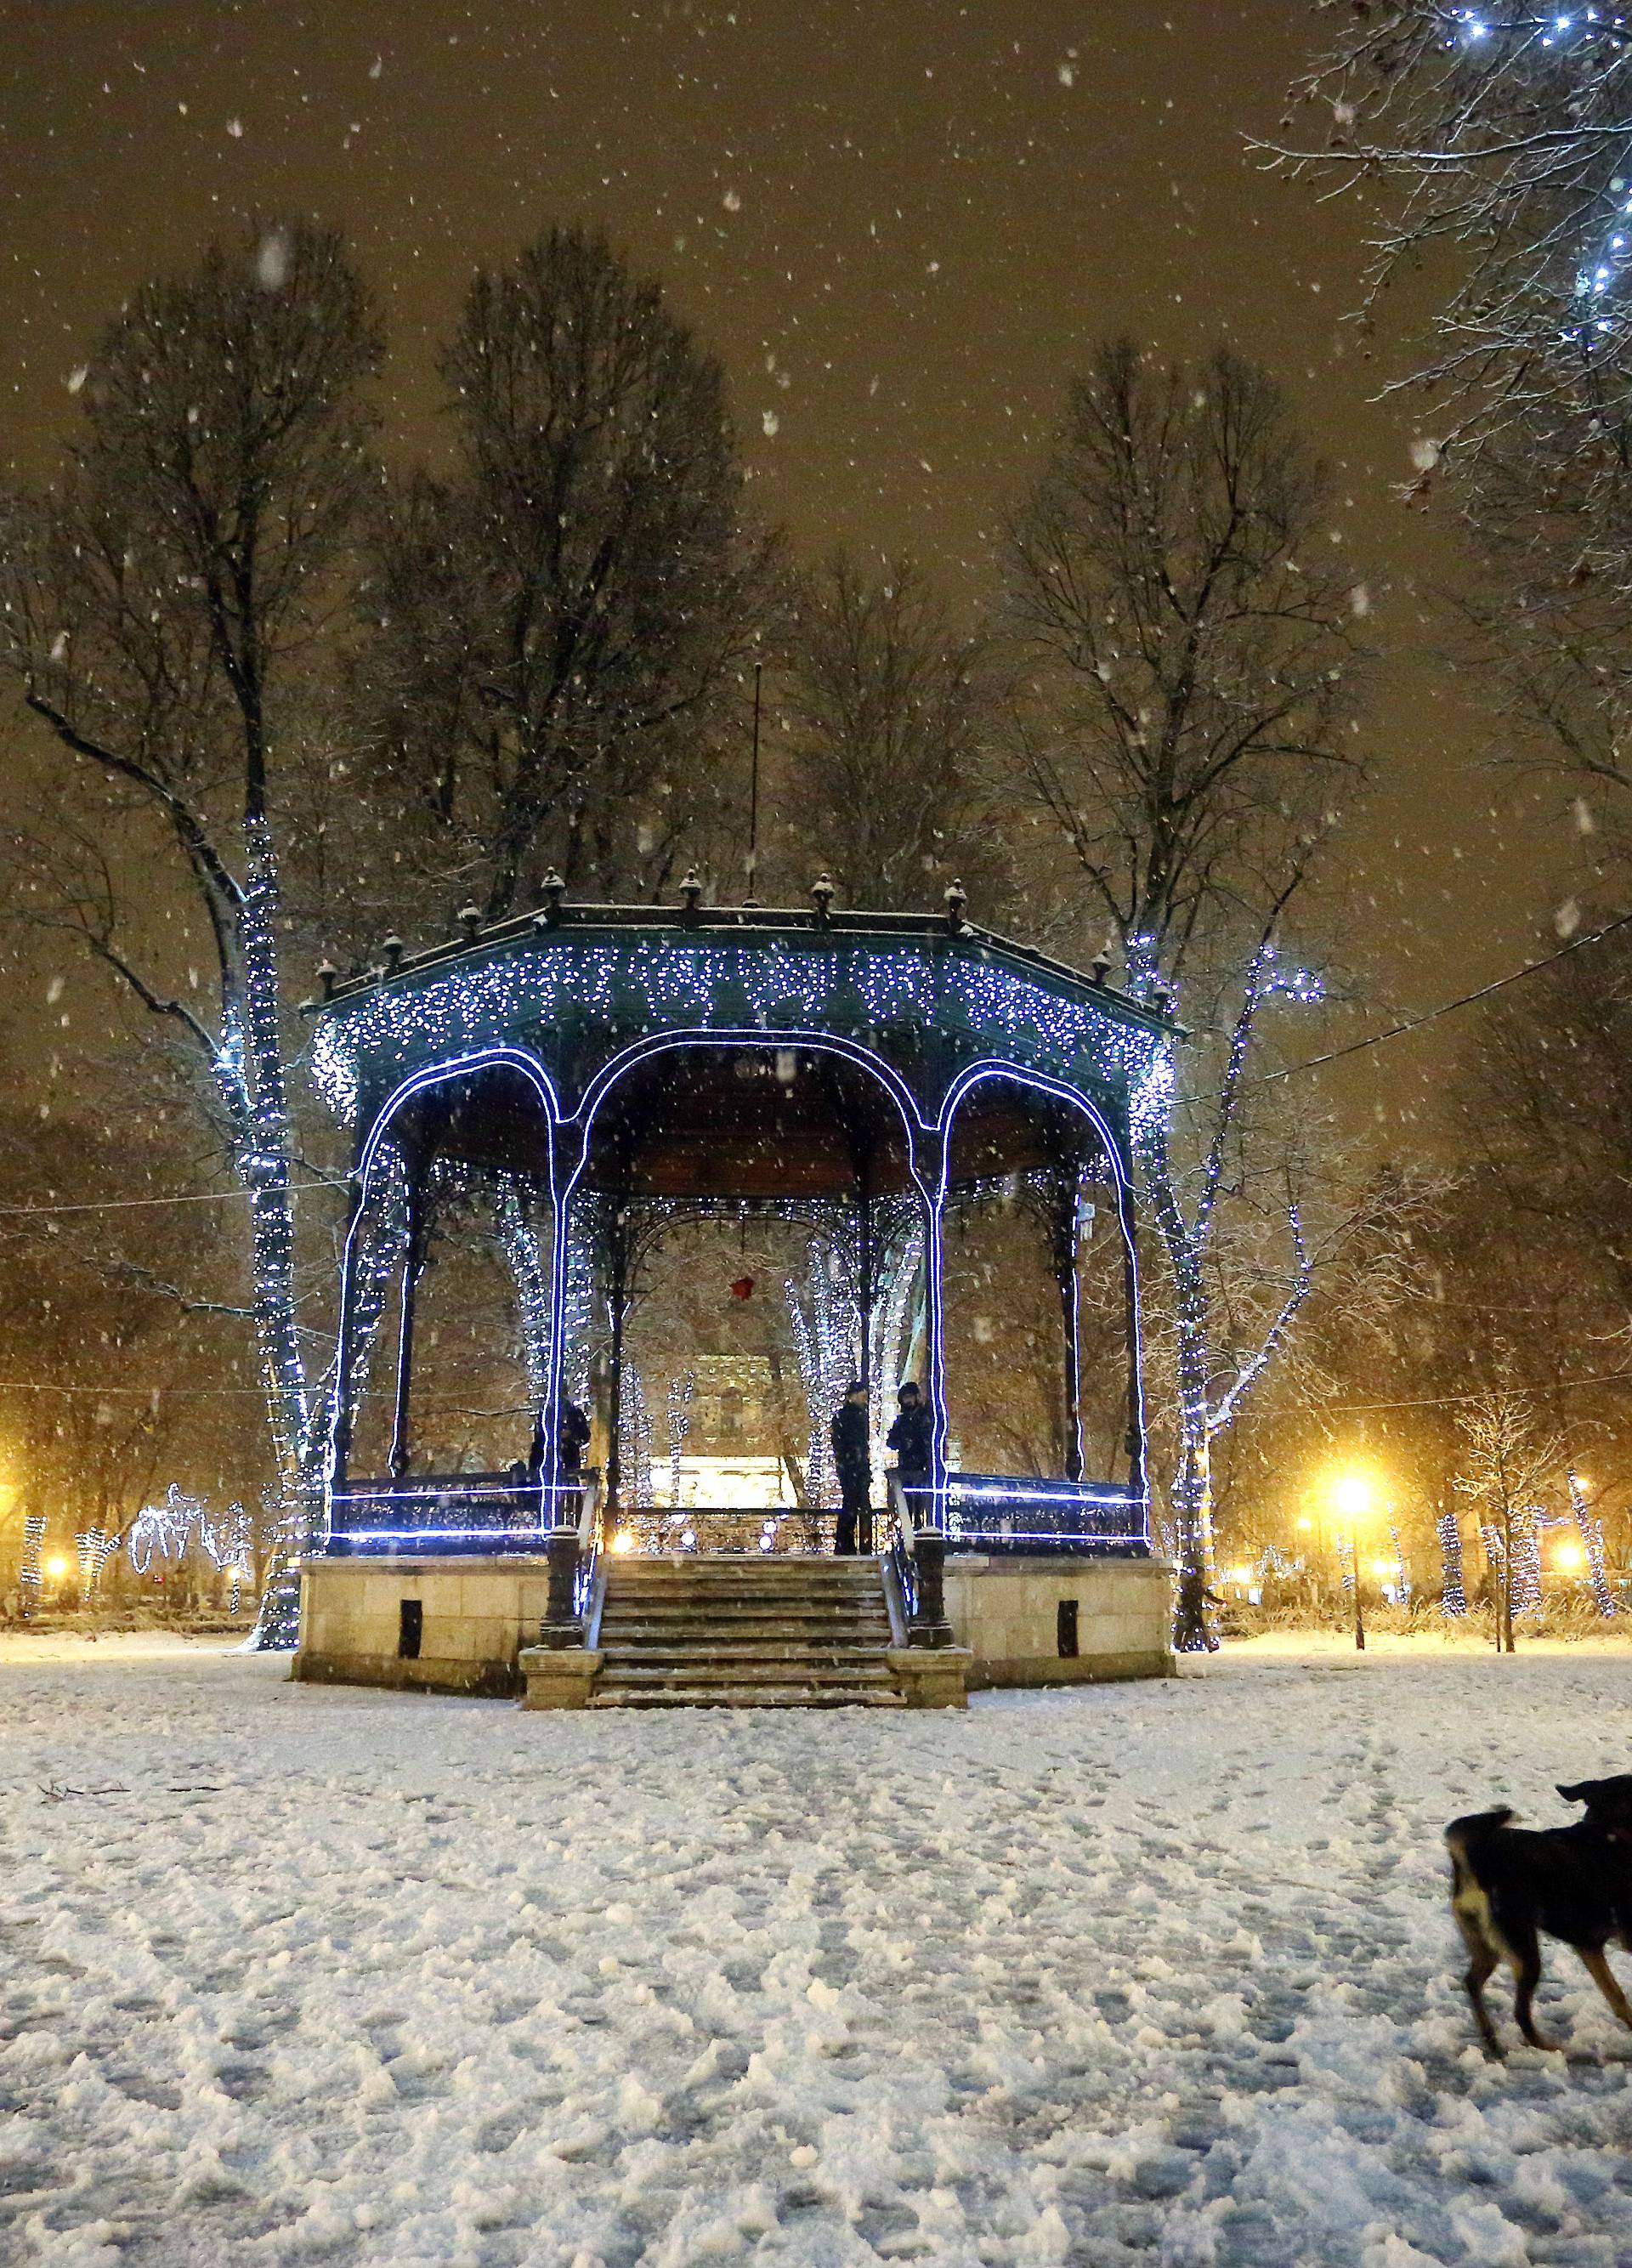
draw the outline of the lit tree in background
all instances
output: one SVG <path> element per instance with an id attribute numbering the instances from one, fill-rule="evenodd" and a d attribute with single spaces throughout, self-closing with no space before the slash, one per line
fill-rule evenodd
<path id="1" fill-rule="evenodd" d="M 1047 828 L 1072 939 L 1078 951 L 1107 936 L 1136 997 L 1179 1002 L 1195 1035 L 1173 1123 L 1148 1136 L 1139 1160 L 1148 1208 L 1166 1263 L 1179 1435 L 1171 1504 L 1191 1595 L 1211 1565 L 1210 1442 L 1276 1352 L 1311 1285 L 1314 1261 L 1303 1215 L 1305 1152 L 1276 1144 L 1264 1089 L 1248 1074 L 1279 1001 L 1319 997 L 1320 984 L 1281 959 L 1289 915 L 1327 839 L 1332 806 L 1357 769 L 1349 749 L 1354 574 L 1334 543 L 1330 484 L 1294 431 L 1283 398 L 1267 375 L 1221 351 L 1202 370 L 1162 367 L 1126 342 L 1104 347 L 1075 386 L 1051 460 L 1011 531 L 1007 609 L 1017 666 L 1007 785 Z M 1278 1230 L 1278 1256 L 1255 1238 L 1254 1281 L 1266 1288 L 1251 1340 L 1222 1344 L 1217 1329 L 1222 1216 L 1241 1191 Z M 1204 1643 L 1198 1616 L 1187 1616 L 1180 1643 Z"/>
<path id="2" fill-rule="evenodd" d="M 254 1319 L 292 1546 L 329 1430 L 309 1374 L 298 1312 L 280 935 L 285 860 L 278 833 L 282 754 L 310 723 L 312 642 L 338 592 L 373 468 L 361 389 L 378 366 L 381 342 L 365 293 L 334 235 L 295 226 L 209 254 L 189 278 L 142 288 L 102 336 L 81 384 L 81 436 L 54 486 L 7 497 L 0 555 L 0 657 L 70 770 L 75 830 L 52 826 L 40 885 L 85 946 L 175 1041 L 249 1205 Z M 130 839 L 133 825 L 156 828 L 187 898 L 206 966 L 195 982 L 179 983 L 165 954 L 147 952 Z"/>

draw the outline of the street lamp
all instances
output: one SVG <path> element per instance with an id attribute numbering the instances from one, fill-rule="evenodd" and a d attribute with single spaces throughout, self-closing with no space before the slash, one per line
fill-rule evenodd
<path id="1" fill-rule="evenodd" d="M 1349 1470 L 1334 1476 L 1330 1491 L 1334 1510 L 1347 1521 L 1349 1535 L 1355 1619 L 1355 1644 L 1357 1651 L 1365 1651 L 1366 1642 L 1363 1615 L 1358 1547 L 1359 1523 L 1372 1511 L 1375 1497 L 1372 1484 L 1364 1473 Z"/>

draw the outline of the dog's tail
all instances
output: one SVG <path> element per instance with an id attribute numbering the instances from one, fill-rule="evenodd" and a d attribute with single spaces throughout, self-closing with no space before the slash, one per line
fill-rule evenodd
<path id="1" fill-rule="evenodd" d="M 1467 1865 L 1472 1852 L 1481 1845 L 1508 1826 L 1517 1815 L 1511 1808 L 1503 1806 L 1480 1814 L 1465 1815 L 1449 1823 L 1445 1831 L 1445 1839 L 1459 1870 Z"/>

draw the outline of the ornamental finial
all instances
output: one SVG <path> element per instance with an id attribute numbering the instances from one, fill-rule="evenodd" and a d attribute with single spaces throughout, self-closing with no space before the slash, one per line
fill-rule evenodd
<path id="1" fill-rule="evenodd" d="M 326 1002 L 332 999 L 339 972 L 334 963 L 326 956 L 319 965 L 316 972 L 322 987 L 323 998 Z"/>
<path id="2" fill-rule="evenodd" d="M 1112 964 L 1112 960 L 1109 946 L 1102 946 L 1091 965 L 1091 975 L 1092 982 L 1102 989 L 1106 988 Z"/>
<path id="3" fill-rule="evenodd" d="M 695 917 L 703 894 L 704 886 L 695 864 L 689 867 L 679 885 L 685 917 L 688 921 Z"/>
<path id="4" fill-rule="evenodd" d="M 944 894 L 944 901 L 948 925 L 954 932 L 962 929 L 967 902 L 967 895 L 960 880 L 954 879 L 947 887 Z"/>
<path id="5" fill-rule="evenodd" d="M 566 888 L 565 880 L 553 865 L 543 877 L 541 889 L 547 919 L 552 924 L 559 919 Z"/>
<path id="6" fill-rule="evenodd" d="M 819 922 L 825 924 L 828 919 L 833 899 L 835 894 L 834 887 L 829 874 L 824 870 L 812 884 L 810 892 Z"/>
<path id="7" fill-rule="evenodd" d="M 477 939 L 482 924 L 481 908 L 471 899 L 459 910 L 458 920 L 467 939 L 473 942 Z"/>
<path id="8" fill-rule="evenodd" d="M 393 976 L 400 968 L 405 947 L 403 939 L 394 932 L 388 935 L 382 942 L 382 952 L 384 955 L 386 976 Z"/>

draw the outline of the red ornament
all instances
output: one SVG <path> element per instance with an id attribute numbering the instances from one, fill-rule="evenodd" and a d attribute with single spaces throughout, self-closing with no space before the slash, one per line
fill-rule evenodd
<path id="1" fill-rule="evenodd" d="M 751 1297 L 754 1287 L 754 1278 L 750 1275 L 745 1275 L 734 1280 L 730 1286 L 731 1295 L 738 1300 L 746 1300 Z"/>

